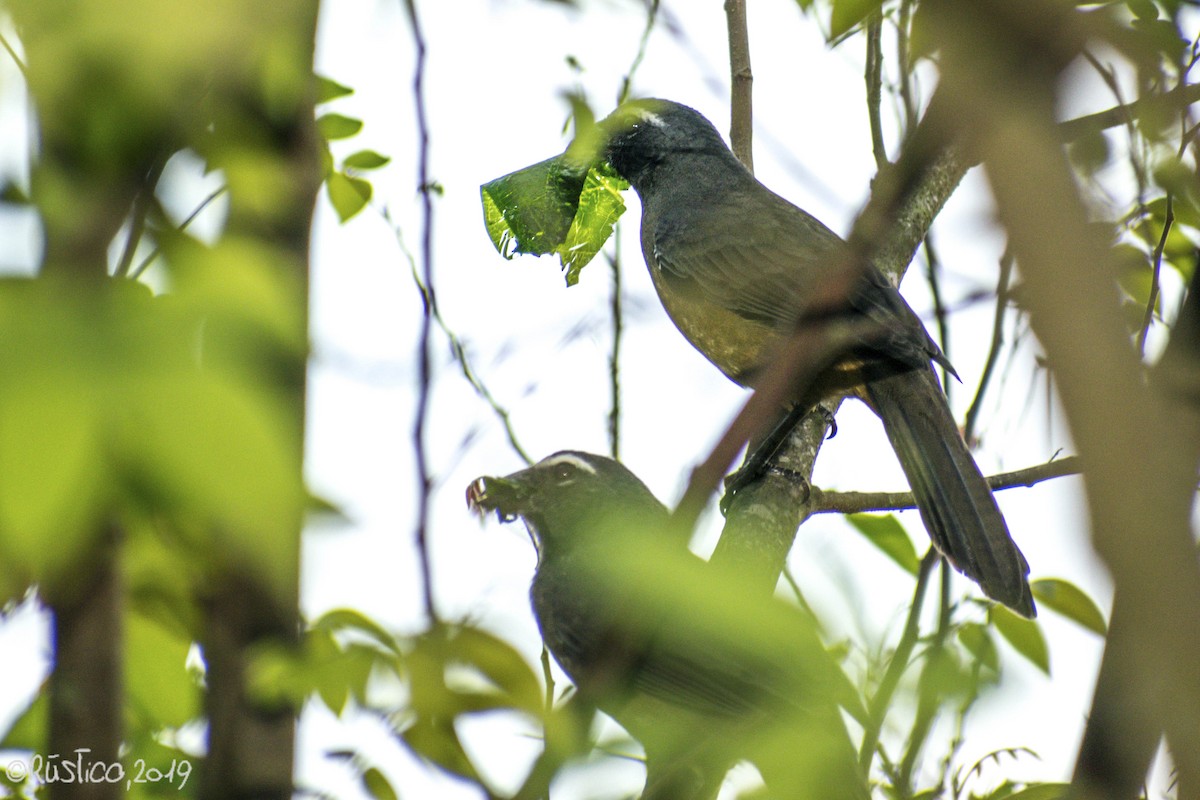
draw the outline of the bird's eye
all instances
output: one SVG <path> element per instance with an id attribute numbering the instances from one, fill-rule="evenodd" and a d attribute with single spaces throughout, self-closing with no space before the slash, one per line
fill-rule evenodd
<path id="1" fill-rule="evenodd" d="M 567 482 L 573 479 L 577 473 L 577 469 L 574 465 L 567 463 L 560 463 L 554 467 L 554 476 L 557 481 L 561 483 Z"/>

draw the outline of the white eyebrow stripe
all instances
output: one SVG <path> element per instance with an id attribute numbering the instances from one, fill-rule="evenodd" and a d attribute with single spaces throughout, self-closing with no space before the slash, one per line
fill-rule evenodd
<path id="1" fill-rule="evenodd" d="M 544 459 L 541 464 L 548 467 L 552 467 L 563 463 L 570 464 L 587 473 L 593 475 L 597 474 L 595 468 L 584 460 L 576 456 L 569 454 L 561 454 Z"/>
<path id="2" fill-rule="evenodd" d="M 642 109 L 638 109 L 637 114 L 640 120 L 659 128 L 665 127 L 665 123 L 660 116 L 650 111 Z"/>

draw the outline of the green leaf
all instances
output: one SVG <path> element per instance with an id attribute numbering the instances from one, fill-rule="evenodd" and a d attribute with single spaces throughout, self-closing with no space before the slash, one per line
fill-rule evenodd
<path id="1" fill-rule="evenodd" d="M 422 718 L 400 733 L 400 737 L 418 756 L 435 764 L 452 774 L 460 776 L 472 781 L 479 781 L 479 776 L 462 745 L 450 719 L 437 720 L 428 718 Z"/>
<path id="2" fill-rule="evenodd" d="M 391 158 L 372 150 L 362 150 L 349 155 L 343 162 L 343 169 L 349 169 L 368 170 L 377 169 L 384 166 L 390 162 Z"/>
<path id="3" fill-rule="evenodd" d="M 398 796 L 385 776 L 377 768 L 371 767 L 362 774 L 361 781 L 364 789 L 374 800 L 398 800 Z"/>
<path id="4" fill-rule="evenodd" d="M 1157 19 L 1159 15 L 1157 8 L 1151 0 L 1126 0 L 1126 5 L 1135 16 L 1139 19 L 1148 21 Z"/>
<path id="5" fill-rule="evenodd" d="M 352 177 L 340 172 L 334 172 L 328 176 L 326 183 L 329 198 L 341 222 L 344 223 L 361 211 L 371 199 L 373 188 L 369 182 L 360 178 Z"/>
<path id="6" fill-rule="evenodd" d="M 330 610 L 312 624 L 312 629 L 332 633 L 344 631 L 352 631 L 357 634 L 364 635 L 378 643 L 384 650 L 400 656 L 400 646 L 395 637 L 391 634 L 376 621 L 356 609 L 347 609 L 343 608 Z"/>
<path id="7" fill-rule="evenodd" d="M 1004 800 L 1060 800 L 1067 797 L 1070 784 L 1064 783 L 1038 783 L 1028 785 L 1023 789 L 1004 796 Z"/>
<path id="8" fill-rule="evenodd" d="M 22 382 L 7 386 L 0 396 L 0 488 L 0 529 L 4 534 L 0 550 L 6 561 L 22 565 L 36 576 L 46 578 L 79 554 L 86 539 L 100 533 L 94 524 L 103 494 L 104 458 L 100 443 L 99 422 L 93 388 L 86 386 L 76 370 L 69 369 L 60 369 L 55 364 L 27 375 Z M 58 353 L 56 358 L 70 358 L 66 353 Z"/>
<path id="9" fill-rule="evenodd" d="M 995 643 L 987 627 L 979 623 L 964 623 L 957 632 L 957 637 L 962 645 L 968 650 L 976 660 L 993 671 L 999 671 L 999 657 Z"/>
<path id="10" fill-rule="evenodd" d="M 200 715 L 201 708 L 199 688 L 185 666 L 191 643 L 189 638 L 140 613 L 130 613 L 125 616 L 125 676 L 129 705 L 142 724 L 152 730 L 168 727 L 178 727 Z"/>
<path id="11" fill-rule="evenodd" d="M 448 647 L 447 658 L 473 668 L 503 692 L 511 707 L 534 714 L 540 714 L 543 704 L 541 688 L 538 678 L 522 656 L 510 645 L 497 637 L 478 629 L 467 627 L 459 627 L 449 632 L 446 640 Z"/>
<path id="12" fill-rule="evenodd" d="M 1104 617 L 1098 606 L 1083 590 L 1071 583 L 1062 579 L 1044 578 L 1032 582 L 1031 588 L 1039 605 L 1057 612 L 1085 628 L 1102 636 L 1106 636 L 1107 626 Z"/>
<path id="13" fill-rule="evenodd" d="M 1068 145 L 1068 152 L 1073 165 L 1079 170 L 1087 174 L 1093 174 L 1106 165 L 1110 158 L 1110 149 L 1108 141 L 1103 132 L 1093 130 Z"/>
<path id="14" fill-rule="evenodd" d="M 318 118 L 316 122 L 318 131 L 323 138 L 330 141 L 349 138 L 357 134 L 362 128 L 364 124 L 361 120 L 334 113 L 327 113 Z"/>
<path id="15" fill-rule="evenodd" d="M 913 543 L 895 515 L 852 514 L 847 516 L 848 521 L 875 546 L 907 572 L 915 576 L 919 573 L 919 561 Z"/>
<path id="16" fill-rule="evenodd" d="M 579 198 L 579 208 L 564 241 L 557 250 L 561 264 L 566 272 L 566 280 L 568 287 L 577 283 L 580 271 L 600 250 L 611 235 L 616 222 L 626 209 L 621 193 L 629 185 L 611 170 L 590 169 Z"/>
<path id="17" fill-rule="evenodd" d="M 1023 618 L 1001 605 L 992 604 L 989 611 L 990 621 L 1001 635 L 1005 639 L 1013 646 L 1016 651 L 1047 675 L 1050 674 L 1049 654 L 1046 642 L 1040 626 L 1036 621 Z"/>
<path id="18" fill-rule="evenodd" d="M 36 753 L 43 752 L 47 743 L 49 712 L 49 695 L 44 683 L 38 693 L 6 732 L 0 739 L 0 750 L 28 750 Z"/>
<path id="19" fill-rule="evenodd" d="M 495 248 L 507 260 L 515 254 L 545 255 L 556 252 L 566 239 L 574 222 L 589 170 L 563 154 L 493 180 L 480 186 L 486 227 Z"/>
<path id="20" fill-rule="evenodd" d="M 837 40 L 861 22 L 869 15 L 879 10 L 882 5 L 882 0 L 835 0 L 832 4 L 830 28 L 830 40 Z"/>
<path id="21" fill-rule="evenodd" d="M 353 89 L 329 78 L 321 75 L 316 75 L 317 89 L 316 103 L 319 105 L 341 97 L 348 96 L 354 93 Z"/>

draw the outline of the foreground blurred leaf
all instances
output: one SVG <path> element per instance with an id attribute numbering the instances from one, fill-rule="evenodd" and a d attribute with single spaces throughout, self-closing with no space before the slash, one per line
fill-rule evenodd
<path id="1" fill-rule="evenodd" d="M 140 613 L 130 613 L 125 616 L 125 677 L 130 711 L 137 716 L 140 724 L 152 730 L 164 727 L 178 727 L 200 715 L 201 709 L 199 686 L 185 667 L 192 639 Z"/>
<path id="2" fill-rule="evenodd" d="M 1107 626 L 1104 617 L 1096 603 L 1082 590 L 1070 582 L 1060 579 L 1039 579 L 1031 583 L 1031 589 L 1040 606 L 1051 609 L 1084 627 L 1102 636 L 1107 634 Z"/>
<path id="3" fill-rule="evenodd" d="M 317 127 L 320 134 L 327 140 L 336 140 L 349 138 L 357 134 L 363 127 L 362 120 L 334 113 L 327 113 L 317 119 Z"/>
<path id="4" fill-rule="evenodd" d="M 1067 797 L 1070 784 L 1062 783 L 1041 783 L 1029 785 L 1022 789 L 1012 793 L 1007 793 L 1003 795 L 1004 800 L 1059 800 Z"/>
<path id="5" fill-rule="evenodd" d="M 361 211 L 371 199 L 373 192 L 373 188 L 370 182 L 360 178 L 352 177 L 341 172 L 333 172 L 326 178 L 326 185 L 330 201 L 339 217 L 339 221 L 344 223 Z"/>

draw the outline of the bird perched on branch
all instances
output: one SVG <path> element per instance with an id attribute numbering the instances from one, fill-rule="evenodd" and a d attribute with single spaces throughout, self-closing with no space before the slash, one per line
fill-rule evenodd
<path id="1" fill-rule="evenodd" d="M 764 381 L 783 342 L 802 325 L 841 322 L 859 334 L 793 399 L 792 410 L 806 412 L 824 400 L 850 393 L 867 403 L 879 416 L 910 484 L 933 545 L 955 567 L 980 585 L 988 596 L 1031 618 L 1037 613 L 1027 580 L 1028 564 L 1011 537 L 991 491 L 959 433 L 930 362 L 954 369 L 896 289 L 874 265 L 864 265 L 846 292 L 830 288 L 848 254 L 845 242 L 815 218 L 768 189 L 734 156 L 711 123 L 694 109 L 662 99 L 627 102 L 600 124 L 602 156 L 636 189 L 642 204 L 641 240 L 644 257 L 664 308 L 683 335 L 733 382 L 754 388 Z"/>
<path id="2" fill-rule="evenodd" d="M 540 551 L 531 590 L 532 606 L 546 646 L 575 685 L 581 698 L 610 714 L 644 745 L 648 761 L 644 800 L 701 800 L 714 797 L 728 768 L 740 758 L 749 758 L 760 768 L 770 796 L 788 800 L 866 799 L 867 790 L 837 704 L 864 719 L 858 696 L 821 643 L 811 619 L 730 573 L 719 570 L 690 553 L 668 526 L 668 512 L 636 476 L 615 460 L 566 450 L 509 476 L 477 478 L 467 490 L 468 506 L 481 514 L 495 510 L 503 522 L 522 517 Z"/>

